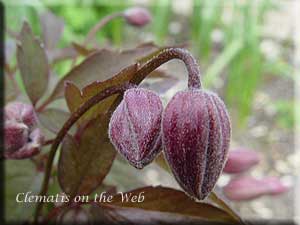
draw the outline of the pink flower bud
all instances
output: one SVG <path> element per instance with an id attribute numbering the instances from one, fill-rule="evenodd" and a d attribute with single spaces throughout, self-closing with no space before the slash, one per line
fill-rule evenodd
<path id="1" fill-rule="evenodd" d="M 150 22 L 151 20 L 151 16 L 148 10 L 144 8 L 140 7 L 134 7 L 132 8 L 128 8 L 128 9 L 124 11 L 124 18 L 126 19 L 127 23 L 131 25 L 141 27 L 139 26 L 144 26 Z"/>
<path id="2" fill-rule="evenodd" d="M 163 109 L 161 101 L 158 95 L 151 91 L 139 88 L 132 88 L 125 92 L 123 100 L 116 109 L 111 118 L 109 126 L 109 133 L 111 141 L 120 154 L 124 156 L 128 160 L 130 164 L 139 169 L 142 168 L 151 162 L 161 149 L 161 116 Z"/>
<path id="3" fill-rule="evenodd" d="M 11 120 L 9 121 L 5 121 L 5 125 L 4 129 L 5 137 L 4 136 L 5 142 L 5 147 L 6 151 L 10 152 L 14 152 L 18 150 L 20 148 L 27 143 L 28 135 L 28 128 L 25 124 L 16 122 L 16 121 Z"/>
<path id="4" fill-rule="evenodd" d="M 8 120 L 14 120 L 18 122 L 23 123 L 29 127 L 30 128 L 36 126 L 37 122 L 37 116 L 36 116 L 34 108 L 33 109 L 32 105 L 26 104 L 19 102 L 12 102 L 5 106 L 5 119 Z"/>
<path id="5" fill-rule="evenodd" d="M 38 128 L 35 129 L 37 122 L 37 117 L 35 113 L 34 108 L 30 105 L 18 102 L 14 102 L 9 104 L 5 107 L 5 125 L 4 129 L 5 137 L 5 149 L 4 156 L 9 159 L 21 159 L 30 157 L 36 155 L 40 150 L 43 140 L 43 136 Z"/>
<path id="6" fill-rule="evenodd" d="M 268 177 L 261 179 L 257 179 L 249 176 L 246 176 L 242 177 L 237 177 L 231 180 L 223 189 L 223 191 L 226 197 L 231 200 L 236 201 L 242 201 L 254 199 L 264 195 L 277 195 L 285 192 L 289 189 L 288 188 L 287 186 L 283 185 L 279 179 L 275 177 Z"/>
<path id="7" fill-rule="evenodd" d="M 28 138 L 28 142 L 16 151 L 15 152 L 11 152 L 5 151 L 4 156 L 9 159 L 22 159 L 29 158 L 33 156 L 34 156 L 40 152 L 41 146 L 43 142 L 44 138 L 40 130 L 41 129 L 36 128 L 33 132 L 31 132 Z"/>
<path id="8" fill-rule="evenodd" d="M 168 104 L 163 114 L 162 125 L 162 135 L 165 156 L 176 179 L 183 189 L 190 195 L 198 199 L 204 199 L 211 191 L 215 185 L 221 173 L 226 160 L 230 140 L 231 130 L 229 117 L 225 106 L 222 100 L 215 94 L 201 90 L 188 90 L 179 92 L 174 96 Z"/>
<path id="9" fill-rule="evenodd" d="M 228 159 L 223 170 L 223 172 L 228 173 L 240 173 L 246 171 L 255 165 L 259 163 L 260 159 L 260 157 L 258 153 L 252 150 L 246 149 L 244 149 L 240 148 L 242 149 L 238 149 L 230 151 L 229 150 Z"/>

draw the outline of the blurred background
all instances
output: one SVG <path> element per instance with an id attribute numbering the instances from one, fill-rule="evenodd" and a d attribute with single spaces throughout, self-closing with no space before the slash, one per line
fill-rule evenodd
<path id="1" fill-rule="evenodd" d="M 247 202 L 232 203 L 234 207 L 245 218 L 284 219 L 289 219 L 295 216 L 295 181 L 300 169 L 300 151 L 296 151 L 294 139 L 296 120 L 299 124 L 299 115 L 295 113 L 300 104 L 295 104 L 295 78 L 294 73 L 295 67 L 295 43 L 293 39 L 296 32 L 294 8 L 298 6 L 296 1 L 289 0 L 283 1 L 261 0 L 254 1 L 248 0 L 241 1 L 201 0 L 172 0 L 112 1 L 103 0 L 69 1 L 11 1 L 3 1 L 6 5 L 6 28 L 11 31 L 19 31 L 24 19 L 28 20 L 36 35 L 41 35 L 40 14 L 48 10 L 65 21 L 64 32 L 59 44 L 61 48 L 68 46 L 72 41 L 83 42 L 88 31 L 103 17 L 113 12 L 121 11 L 130 6 L 137 5 L 146 7 L 151 11 L 153 18 L 150 24 L 140 29 L 130 26 L 122 19 L 116 19 L 103 28 L 96 36 L 100 47 L 108 47 L 116 49 L 127 49 L 148 41 L 153 42 L 160 46 L 185 45 L 196 57 L 199 63 L 205 88 L 215 90 L 225 101 L 229 109 L 233 125 L 233 140 L 231 144 L 232 148 L 244 146 L 258 152 L 262 157 L 261 162 L 248 173 L 255 177 L 274 176 L 279 177 L 283 183 L 291 187 L 290 191 L 278 196 L 266 196 Z M 125 191 L 143 184 L 155 185 L 160 184 L 178 187 L 173 178 L 153 164 L 140 173 L 127 166 L 125 171 L 115 164 L 113 168 L 115 176 L 109 176 L 106 181 L 111 183 L 118 182 Z M 185 89 L 186 83 L 185 67 L 177 61 L 173 61 L 164 66 L 170 75 L 177 77 L 179 81 L 162 94 L 165 103 L 179 90 Z M 70 69 L 72 61 L 62 61 L 55 66 L 54 70 L 58 77 L 64 76 Z M 219 187 L 225 186 L 229 179 L 229 175 L 223 175 L 219 181 Z M 5 35 L 7 43 L 13 42 L 9 32 Z M 128 179 L 121 178 L 124 173 L 134 174 Z M 16 74 L 19 86 L 23 88 L 18 74 Z"/>

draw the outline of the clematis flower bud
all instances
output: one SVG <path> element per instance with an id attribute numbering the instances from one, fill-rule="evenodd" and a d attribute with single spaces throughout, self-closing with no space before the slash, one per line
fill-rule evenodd
<path id="1" fill-rule="evenodd" d="M 223 170 L 223 172 L 228 173 L 240 173 L 246 171 L 255 165 L 259 163 L 260 159 L 260 157 L 258 153 L 252 150 L 240 148 L 228 152 L 228 159 Z"/>
<path id="2" fill-rule="evenodd" d="M 204 199 L 211 191 L 215 185 L 221 173 L 226 160 L 230 140 L 231 130 L 229 117 L 225 106 L 222 100 L 216 94 L 206 91 L 193 89 L 179 92 L 170 100 L 163 114 L 162 123 L 162 137 L 165 155 L 171 169 L 176 179 L 182 188 L 191 196 L 198 199 Z"/>
<path id="3" fill-rule="evenodd" d="M 5 108 L 5 123 L 4 130 L 5 146 L 4 157 L 10 159 L 22 159 L 26 158 L 31 157 L 39 153 L 44 138 L 41 132 L 38 128 L 35 128 L 37 124 L 37 118 L 33 108 L 31 105 L 24 104 L 24 103 L 15 102 L 8 104 Z"/>
<path id="4" fill-rule="evenodd" d="M 5 147 L 6 151 L 13 152 L 17 150 L 27 143 L 28 135 L 28 128 L 25 124 L 16 122 L 17 121 L 10 120 L 9 121 L 5 121 Z"/>
<path id="5" fill-rule="evenodd" d="M 288 188 L 287 186 L 283 185 L 279 179 L 275 177 L 267 177 L 262 179 L 258 179 L 248 176 L 245 176 L 241 177 L 237 177 L 231 180 L 223 189 L 223 191 L 226 197 L 231 200 L 236 201 L 242 201 L 254 199 L 260 197 L 264 195 L 277 195 L 285 192 L 289 189 Z"/>
<path id="6" fill-rule="evenodd" d="M 109 126 L 109 135 L 111 141 L 119 153 L 127 159 L 131 165 L 139 169 L 142 168 L 151 162 L 161 149 L 161 116 L 163 109 L 161 101 L 157 94 L 149 90 L 138 88 L 133 88 L 126 91 L 122 101 L 112 115 Z"/>
<path id="7" fill-rule="evenodd" d="M 150 22 L 151 20 L 151 16 L 148 10 L 144 8 L 140 7 L 133 7 L 124 11 L 124 17 L 126 20 L 128 24 L 139 27 L 144 26 Z"/>
<path id="8" fill-rule="evenodd" d="M 30 129 L 35 126 L 36 126 L 37 122 L 37 117 L 35 113 L 34 109 L 31 105 L 22 103 L 20 102 L 11 102 L 13 103 L 9 103 L 5 108 L 5 120 L 14 120 L 17 122 L 26 124 Z"/>

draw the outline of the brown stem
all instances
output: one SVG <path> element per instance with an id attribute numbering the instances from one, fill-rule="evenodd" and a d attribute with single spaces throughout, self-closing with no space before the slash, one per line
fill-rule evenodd
<path id="1" fill-rule="evenodd" d="M 123 13 L 119 12 L 118 12 L 109 15 L 100 20 L 89 32 L 86 37 L 83 43 L 83 46 L 87 45 L 89 41 L 90 42 L 94 38 L 96 34 L 101 28 L 107 24 L 112 20 L 118 17 L 123 17 Z"/>
<path id="2" fill-rule="evenodd" d="M 57 135 L 53 142 L 48 158 L 46 169 L 42 186 L 40 194 L 40 196 L 43 196 L 47 194 L 48 186 L 51 173 L 52 166 L 55 155 L 55 154 L 60 143 L 63 139 L 68 131 L 77 120 L 87 111 L 96 104 L 103 100 L 104 99 L 114 94 L 123 92 L 127 89 L 133 85 L 126 84 L 124 85 L 114 86 L 106 89 L 92 97 L 87 101 L 80 106 L 77 111 L 73 113 L 60 130 Z M 34 222 L 36 223 L 38 222 L 38 218 L 41 211 L 42 210 L 43 202 L 39 202 L 36 209 L 35 213 Z"/>
<path id="3" fill-rule="evenodd" d="M 184 62 L 188 72 L 188 87 L 191 88 L 201 88 L 200 72 L 199 67 L 194 57 L 187 50 L 180 48 L 168 48 L 161 51 L 156 55 L 145 63 L 138 71 L 138 76 L 134 76 L 134 79 L 130 82 L 135 83 L 139 83 L 150 73 L 158 67 L 163 64 L 173 59 L 179 59 L 183 61 Z"/>
<path id="4" fill-rule="evenodd" d="M 145 77 L 161 65 L 172 59 L 181 59 L 185 64 L 188 71 L 188 88 L 201 88 L 200 71 L 198 65 L 193 57 L 187 50 L 179 48 L 167 48 L 156 55 L 145 63 L 136 73 L 134 77 L 130 82 L 132 84 L 125 84 L 108 88 L 92 97 L 87 101 L 80 106 L 76 112 L 74 112 L 58 133 L 52 144 L 47 163 L 46 168 L 44 179 L 41 190 L 40 195 L 43 196 L 47 194 L 47 192 L 52 166 L 55 154 L 60 143 L 63 139 L 68 131 L 77 120 L 87 111 L 96 104 L 108 97 L 114 94 L 123 92 L 127 89 L 131 87 L 133 83 L 136 84 L 140 83 Z M 36 224 L 38 222 L 38 218 L 43 206 L 43 202 L 38 202 L 36 210 L 34 219 Z M 113 103 L 117 104 L 119 98 Z"/>

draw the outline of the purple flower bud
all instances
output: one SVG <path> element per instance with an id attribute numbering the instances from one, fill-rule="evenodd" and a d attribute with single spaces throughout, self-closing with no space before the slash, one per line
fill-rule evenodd
<path id="1" fill-rule="evenodd" d="M 39 153 L 41 146 L 43 142 L 43 136 L 38 128 L 35 128 L 37 124 L 37 117 L 35 113 L 34 108 L 30 105 L 25 104 L 23 103 L 15 102 L 8 104 L 5 108 L 5 125 L 4 129 L 5 137 L 5 149 L 4 156 L 9 159 L 21 159 L 31 157 Z"/>
<path id="2" fill-rule="evenodd" d="M 23 159 L 32 157 L 39 153 L 44 139 L 44 137 L 41 132 L 40 129 L 36 128 L 35 130 L 31 132 L 28 138 L 28 142 L 16 151 L 12 152 L 5 151 L 4 156 L 9 159 Z"/>
<path id="3" fill-rule="evenodd" d="M 6 151 L 10 152 L 14 152 L 18 150 L 20 148 L 27 143 L 28 135 L 28 128 L 25 124 L 16 122 L 17 121 L 10 120 L 9 121 L 5 121 L 5 128 L 4 126 L 5 132 L 5 147 Z"/>
<path id="4" fill-rule="evenodd" d="M 249 176 L 246 176 L 242 177 L 237 177 L 231 180 L 223 189 L 223 191 L 226 197 L 231 200 L 236 201 L 240 201 L 251 200 L 259 197 L 265 195 L 277 195 L 285 192 L 289 189 L 288 188 L 287 186 L 282 184 L 282 183 L 278 178 L 274 177 L 268 177 L 261 179 L 257 179 Z"/>
<path id="5" fill-rule="evenodd" d="M 244 149 L 240 148 L 242 149 L 238 149 L 230 151 L 229 150 L 228 159 L 223 170 L 223 172 L 228 173 L 240 173 L 246 171 L 255 165 L 259 163 L 260 159 L 260 157 L 258 153 L 252 150 L 246 149 Z"/>
<path id="6" fill-rule="evenodd" d="M 23 123 L 29 127 L 30 128 L 36 126 L 37 122 L 37 117 L 33 108 L 32 105 L 26 104 L 19 102 L 13 102 L 6 105 L 5 110 L 5 119 L 8 120 L 14 120 L 18 122 Z"/>
<path id="7" fill-rule="evenodd" d="M 198 199 L 204 199 L 211 191 L 215 185 L 221 173 L 226 160 L 230 140 L 231 130 L 229 117 L 225 106 L 223 102 L 217 95 L 207 91 L 199 90 L 188 90 L 179 92 L 174 96 L 168 104 L 163 114 L 162 123 L 162 137 L 165 155 L 171 169 L 176 179 L 182 188 L 191 196 Z"/>
<path id="8" fill-rule="evenodd" d="M 124 18 L 126 19 L 127 23 L 131 25 L 141 27 L 139 26 L 144 26 L 150 22 L 151 20 L 151 16 L 148 10 L 144 8 L 140 7 L 131 7 L 133 8 L 129 8 L 124 11 Z"/>
<path id="9" fill-rule="evenodd" d="M 123 99 L 112 115 L 109 126 L 109 135 L 111 141 L 120 154 L 124 156 L 128 160 L 130 164 L 139 169 L 140 169 L 152 162 L 155 156 L 157 155 L 161 148 L 161 116 L 163 108 L 160 98 L 156 93 L 145 89 L 137 88 L 133 88 L 126 91 Z"/>

